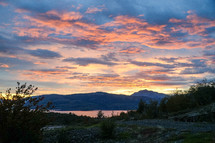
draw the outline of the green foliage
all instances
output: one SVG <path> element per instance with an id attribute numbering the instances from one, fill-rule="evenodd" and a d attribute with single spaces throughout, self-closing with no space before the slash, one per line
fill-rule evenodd
<path id="1" fill-rule="evenodd" d="M 19 143 L 36 143 L 41 141 L 42 135 L 42 127 L 44 127 L 48 122 L 48 121 L 44 113 L 48 111 L 48 110 L 51 106 L 50 102 L 45 105 L 39 105 L 40 101 L 42 101 L 43 97 L 34 98 L 30 96 L 39 88 L 32 86 L 34 85 L 28 85 L 27 87 L 26 83 L 21 85 L 17 81 L 18 86 L 16 88 L 15 94 L 11 94 L 11 89 L 8 89 L 5 94 L 5 95 L 0 94 L 0 142 L 3 143 L 10 143 L 14 142 Z"/>
<path id="2" fill-rule="evenodd" d="M 102 122 L 100 127 L 102 132 L 102 137 L 104 138 L 109 139 L 114 137 L 114 133 L 116 126 L 115 122 L 113 120 L 107 119 L 109 120 L 106 120 Z"/>

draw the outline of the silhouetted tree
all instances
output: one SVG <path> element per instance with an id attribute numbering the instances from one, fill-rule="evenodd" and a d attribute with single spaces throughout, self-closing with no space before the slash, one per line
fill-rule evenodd
<path id="1" fill-rule="evenodd" d="M 19 82 L 17 82 L 18 86 L 16 87 L 15 94 L 11 94 L 11 88 L 6 91 L 5 95 L 1 94 L 0 95 L 0 142 L 3 143 L 37 143 L 41 141 L 42 137 L 42 127 L 44 127 L 48 122 L 48 118 L 47 120 L 45 113 L 50 110 L 48 109 L 52 106 L 50 102 L 45 105 L 39 105 L 40 101 L 42 101 L 44 97 L 40 97 L 36 98 L 31 96 L 38 88 L 33 86 L 34 85 L 28 85 L 27 87 L 26 83 L 21 85 Z"/>
<path id="2" fill-rule="evenodd" d="M 148 118 L 157 118 L 159 114 L 158 106 L 158 102 L 156 101 L 150 100 L 150 103 L 148 104 L 147 105 L 146 111 L 145 111 Z"/>
<path id="3" fill-rule="evenodd" d="M 162 100 L 159 108 L 163 111 L 172 112 L 177 112 L 183 110 L 190 109 L 205 105 L 215 102 L 215 81 L 207 81 L 206 79 L 193 85 L 187 90 L 185 91 L 176 91 L 173 96 L 170 96 L 165 102 L 163 101 Z"/>
<path id="4" fill-rule="evenodd" d="M 140 99 L 138 106 L 137 112 L 139 113 L 143 113 L 146 107 L 146 103 L 142 101 L 144 100 Z"/>
<path id="5" fill-rule="evenodd" d="M 103 114 L 102 110 L 99 110 L 97 114 L 97 118 L 99 119 L 104 118 L 104 112 Z"/>

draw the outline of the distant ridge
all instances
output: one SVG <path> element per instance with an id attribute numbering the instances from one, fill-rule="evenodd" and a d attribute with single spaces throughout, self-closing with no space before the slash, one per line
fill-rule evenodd
<path id="1" fill-rule="evenodd" d="M 159 102 L 159 101 L 167 95 L 164 94 L 146 90 L 142 90 L 133 94 L 130 96 L 120 94 L 112 94 L 104 92 L 85 93 L 66 95 L 53 94 L 45 95 L 40 95 L 45 97 L 41 104 L 43 104 L 48 102 L 51 101 L 55 107 L 54 110 L 68 111 L 71 110 L 83 110 L 81 111 L 90 110 L 133 110 L 137 109 L 138 104 L 141 98 L 144 102 L 148 102 L 151 100 L 155 100 Z"/>
<path id="2" fill-rule="evenodd" d="M 137 96 L 148 97 L 154 99 L 161 99 L 167 96 L 166 94 L 156 92 L 147 90 L 141 90 L 139 91 L 134 93 L 130 96 Z"/>

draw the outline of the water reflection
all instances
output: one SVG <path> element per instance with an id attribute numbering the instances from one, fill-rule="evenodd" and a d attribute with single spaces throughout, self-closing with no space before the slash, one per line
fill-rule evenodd
<path id="1" fill-rule="evenodd" d="M 65 113 L 67 114 L 71 113 L 75 114 L 79 116 L 83 115 L 84 116 L 97 117 L 98 111 L 100 110 L 85 111 L 61 111 L 51 110 L 51 112 L 61 113 Z M 109 117 L 113 116 L 112 115 L 116 116 L 120 115 L 121 112 L 127 113 L 127 110 L 102 110 L 102 111 L 104 114 L 104 116 Z"/>

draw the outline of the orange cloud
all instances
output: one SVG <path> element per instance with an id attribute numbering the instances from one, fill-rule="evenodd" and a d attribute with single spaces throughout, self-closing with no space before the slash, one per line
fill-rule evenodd
<path id="1" fill-rule="evenodd" d="M 6 64 L 1 64 L 0 62 L 0 68 L 9 68 L 10 66 Z"/>
<path id="2" fill-rule="evenodd" d="M 116 16 L 113 21 L 106 23 L 102 25 L 97 25 L 93 23 L 87 23 L 82 20 L 83 16 L 78 12 L 60 12 L 52 10 L 35 17 L 28 16 L 24 16 L 23 18 L 30 21 L 30 25 L 22 27 L 20 26 L 21 22 L 17 22 L 18 27 L 15 28 L 18 35 L 23 36 L 37 37 L 49 40 L 49 39 L 56 40 L 62 42 L 69 42 L 74 43 L 79 40 L 91 41 L 100 45 L 105 45 L 116 42 L 130 42 L 137 43 L 154 48 L 165 49 L 193 48 L 203 46 L 203 47 L 214 44 L 215 40 L 212 38 L 204 38 L 205 34 L 205 29 L 211 27 L 215 26 L 215 21 L 204 18 L 199 17 L 193 13 L 189 14 L 185 20 L 173 19 L 175 18 L 169 20 L 170 23 L 177 23 L 172 27 L 170 27 L 171 31 L 170 33 L 165 29 L 168 25 L 154 25 L 149 23 L 143 19 L 138 18 L 134 17 L 124 16 Z M 171 32 L 175 32 L 180 32 L 184 33 L 188 32 L 190 34 L 183 37 L 189 39 L 188 35 L 196 35 L 203 36 L 198 40 L 186 40 L 180 39 L 171 35 Z M 61 38 L 48 36 L 52 34 L 59 35 L 70 35 L 71 38 Z M 129 49 L 131 50 L 120 52 L 134 53 L 139 51 L 136 49 Z M 181 25 L 177 25 L 180 21 Z M 105 29 L 113 29 L 111 31 Z"/>

